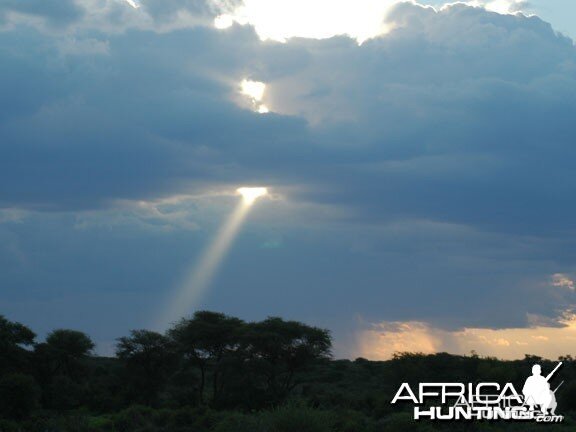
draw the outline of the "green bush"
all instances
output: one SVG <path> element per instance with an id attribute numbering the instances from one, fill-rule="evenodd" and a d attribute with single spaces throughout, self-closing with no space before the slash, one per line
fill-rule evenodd
<path id="1" fill-rule="evenodd" d="M 49 432 L 96 432 L 96 430 L 90 426 L 87 416 L 79 414 L 71 414 L 50 419 L 46 428 Z"/>
<path id="2" fill-rule="evenodd" d="M 255 415 L 249 415 L 233 412 L 228 414 L 217 424 L 213 430 L 215 432 L 264 432 L 259 418 Z"/>
<path id="3" fill-rule="evenodd" d="M 15 422 L 7 420 L 1 419 L 0 420 L 0 431 L 5 432 L 18 432 L 20 429 L 19 425 Z"/>
<path id="4" fill-rule="evenodd" d="M 327 411 L 317 410 L 309 407 L 293 404 L 288 404 L 272 411 L 263 413 L 261 415 L 262 432 L 330 432 L 334 431 L 335 416 L 331 413 Z"/>
<path id="5" fill-rule="evenodd" d="M 114 428 L 119 432 L 132 432 L 147 426 L 151 423 L 151 419 L 154 411 L 148 407 L 140 406 L 136 405 L 128 408 L 114 415 L 113 420 Z"/>
<path id="6" fill-rule="evenodd" d="M 112 420 L 113 428 L 109 427 L 106 431 L 110 430 L 116 432 L 208 432 L 212 430 L 225 413 L 216 412 L 204 407 L 187 407 L 176 409 L 153 409 L 148 407 L 136 405 L 128 408 L 112 416 Z"/>
<path id="7" fill-rule="evenodd" d="M 109 417 L 105 416 L 94 416 L 88 418 L 88 424 L 90 428 L 96 431 L 114 431 L 114 426 L 113 422 Z"/>
<path id="8" fill-rule="evenodd" d="M 51 404 L 51 408 L 61 411 L 64 411 L 79 407 L 82 399 L 82 386 L 78 383 L 74 381 L 69 377 L 64 375 L 58 375 L 53 378 L 50 386 Z"/>
<path id="9" fill-rule="evenodd" d="M 360 412 L 352 410 L 340 410 L 336 413 L 335 420 L 335 430 L 338 432 L 369 432 L 375 430 L 375 427 L 372 420 Z"/>
<path id="10" fill-rule="evenodd" d="M 18 420 L 28 418 L 38 405 L 40 391 L 33 377 L 22 374 L 10 374 L 0 378 L 0 416 L 5 418 Z"/>

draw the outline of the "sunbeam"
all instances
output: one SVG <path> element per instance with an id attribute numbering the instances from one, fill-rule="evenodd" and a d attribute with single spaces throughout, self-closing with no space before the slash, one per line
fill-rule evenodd
<path id="1" fill-rule="evenodd" d="M 167 328 L 170 324 L 189 313 L 197 306 L 199 300 L 209 286 L 216 272 L 225 257 L 238 233 L 249 211 L 256 199 L 267 194 L 267 189 L 262 187 L 254 188 L 243 187 L 236 190 L 243 198 L 221 228 L 216 237 L 202 256 L 199 262 L 186 277 L 160 320 L 157 327 L 163 329 Z"/>

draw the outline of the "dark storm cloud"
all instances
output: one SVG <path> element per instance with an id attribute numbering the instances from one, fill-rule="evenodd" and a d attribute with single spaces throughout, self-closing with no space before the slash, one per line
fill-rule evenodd
<path id="1" fill-rule="evenodd" d="M 266 120 L 238 107 L 229 100 L 243 76 L 244 64 L 243 52 L 256 42 L 252 30 L 240 29 L 226 38 L 211 29 L 197 29 L 158 35 L 151 32 L 139 32 L 108 38 L 109 53 L 84 56 L 67 56 L 59 53 L 57 46 L 14 53 L 9 49 L 13 42 L 9 34 L 4 36 L 5 67 L 10 79 L 4 82 L 3 120 L 0 130 L 3 144 L 1 201 L 9 206 L 27 206 L 52 208 L 99 207 L 104 201 L 120 198 L 146 198 L 180 191 L 180 184 L 191 180 L 210 181 L 224 165 L 237 163 L 227 152 L 245 136 L 249 146 L 257 146 L 263 135 L 269 137 L 276 129 L 297 131 L 297 121 L 279 118 Z M 225 70 L 228 75 L 224 81 L 211 77 L 218 70 Z M 238 176 L 225 172 L 221 181 L 235 180 Z M 41 35 L 28 37 L 40 44 Z"/>
<path id="2" fill-rule="evenodd" d="M 82 17 L 84 10 L 73 0 L 3 0 L 0 4 L 0 24 L 6 21 L 8 13 L 14 13 L 43 18 L 53 25 L 65 25 L 77 20 Z"/>
<path id="3" fill-rule="evenodd" d="M 367 42 L 360 47 L 353 47 L 344 39 L 328 41 L 300 41 L 311 55 L 307 66 L 285 78 L 271 78 L 270 106 L 320 121 L 319 129 L 340 155 L 348 154 L 348 161 L 341 158 L 327 176 L 326 187 L 333 190 L 332 194 L 321 193 L 313 198 L 348 203 L 376 218 L 394 212 L 399 217 L 415 217 L 484 225 L 494 229 L 549 230 L 549 225 L 572 229 L 573 202 L 569 199 L 574 187 L 570 159 L 574 135 L 571 123 L 576 113 L 575 52 L 572 41 L 555 34 L 549 25 L 536 18 L 503 16 L 464 6 L 456 6 L 440 13 L 406 4 L 398 7 L 390 18 L 399 27 L 387 36 Z M 343 132 L 336 137 L 329 136 L 334 131 Z M 337 178 L 346 178 L 344 185 Z"/>
<path id="4" fill-rule="evenodd" d="M 119 199 L 148 200 L 233 184 L 255 183 L 291 188 L 290 202 L 319 204 L 345 213 L 321 213 L 296 221 L 297 229 L 277 228 L 286 238 L 282 242 L 264 237 L 260 242 L 279 246 L 255 251 L 250 236 L 242 239 L 208 304 L 235 314 L 238 307 L 252 317 L 265 311 L 336 326 L 342 316 L 358 310 L 373 320 L 420 319 L 442 326 L 488 326 L 525 325 L 527 312 L 553 317 L 571 304 L 571 295 L 546 285 L 550 273 L 570 273 L 576 256 L 573 246 L 576 177 L 573 169 L 576 108 L 576 57 L 573 43 L 536 17 L 504 16 L 461 5 L 436 11 L 411 4 L 398 5 L 388 18 L 394 29 L 387 35 L 360 44 L 346 37 L 318 40 L 293 39 L 284 44 L 260 41 L 252 28 L 236 26 L 223 32 L 197 25 L 213 18 L 213 7 L 195 2 L 147 2 L 136 10 L 108 5 L 106 27 L 79 18 L 71 35 L 22 25 L 0 32 L 0 156 L 0 206 L 15 209 L 66 210 L 64 214 L 44 212 L 21 220 L 11 212 L 0 226 L 0 267 L 10 269 L 0 277 L 3 286 L 13 286 L 7 299 L 17 298 L 18 292 L 62 299 L 64 309 L 79 285 L 84 300 L 104 286 L 103 295 L 125 290 L 143 301 L 138 306 L 153 309 L 191 255 L 197 254 L 216 228 L 183 236 L 177 226 L 172 237 L 160 229 L 137 230 L 138 214 L 119 227 L 114 224 Z M 262 116 L 236 104 L 239 83 L 244 77 L 268 83 L 264 102 L 275 112 Z M 97 209 L 103 227 L 80 230 L 70 227 L 89 209 Z M 178 20 L 181 9 L 197 17 L 188 27 Z M 28 306 L 22 301 L 13 308 L 24 316 Z M 259 272 L 247 272 L 255 259 L 262 264 Z M 52 254 L 37 253 L 55 247 Z"/>
<path id="5" fill-rule="evenodd" d="M 571 194 L 574 186 L 568 154 L 573 153 L 571 122 L 576 113 L 575 56 L 573 42 L 554 33 L 549 25 L 534 17 L 504 16 L 457 4 L 441 12 L 404 3 L 388 16 L 396 30 L 358 46 L 347 37 L 316 41 L 294 39 L 286 44 L 261 43 L 251 29 L 238 27 L 223 33 L 201 27 L 164 33 L 132 30 L 118 35 L 99 35 L 108 43 L 108 53 L 74 56 L 59 53 L 58 39 L 38 44 L 41 35 L 22 29 L 31 49 L 14 52 L 11 31 L 2 35 L 5 68 L 11 79 L 5 82 L 2 175 L 4 205 L 14 206 L 78 207 L 97 206 L 116 198 L 144 198 L 179 192 L 193 183 L 253 180 L 276 184 L 296 183 L 309 185 L 308 199 L 349 206 L 365 218 L 378 219 L 411 217 L 483 225 L 495 230 L 520 229 L 542 231 L 552 224 L 562 229 L 573 229 Z M 232 101 L 239 81 L 247 76 L 269 83 L 267 98 L 272 109 L 290 117 L 273 114 L 263 116 L 238 108 Z M 168 10 L 182 3 L 161 3 Z"/>

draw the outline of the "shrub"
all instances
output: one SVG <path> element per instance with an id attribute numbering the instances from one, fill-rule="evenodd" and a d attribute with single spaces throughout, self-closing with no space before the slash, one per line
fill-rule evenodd
<path id="1" fill-rule="evenodd" d="M 135 405 L 124 410 L 114 416 L 113 421 L 115 429 L 119 432 L 131 432 L 145 427 L 150 424 L 153 411 L 151 408 Z"/>
<path id="2" fill-rule="evenodd" d="M 288 404 L 272 411 L 261 414 L 261 418 L 262 432 L 330 432 L 334 431 L 335 416 L 331 413 L 327 411 L 318 410 L 305 406 L 294 404 Z"/>
<path id="3" fill-rule="evenodd" d="M 32 412 L 38 405 L 40 391 L 33 377 L 22 374 L 10 374 L 0 378 L 0 415 L 6 418 L 19 420 L 29 417 Z"/>
<path id="4" fill-rule="evenodd" d="M 217 424 L 214 429 L 214 432 L 263 432 L 262 425 L 259 418 L 254 415 L 249 415 L 233 412 L 224 417 L 224 419 Z"/>

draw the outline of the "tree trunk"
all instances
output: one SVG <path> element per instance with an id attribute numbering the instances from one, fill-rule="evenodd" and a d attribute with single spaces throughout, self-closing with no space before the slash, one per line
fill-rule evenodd
<path id="1" fill-rule="evenodd" d="M 204 402 L 204 397 L 205 377 L 205 366 L 203 365 L 200 366 L 201 378 L 199 390 L 199 399 L 201 404 L 205 403 Z"/>

